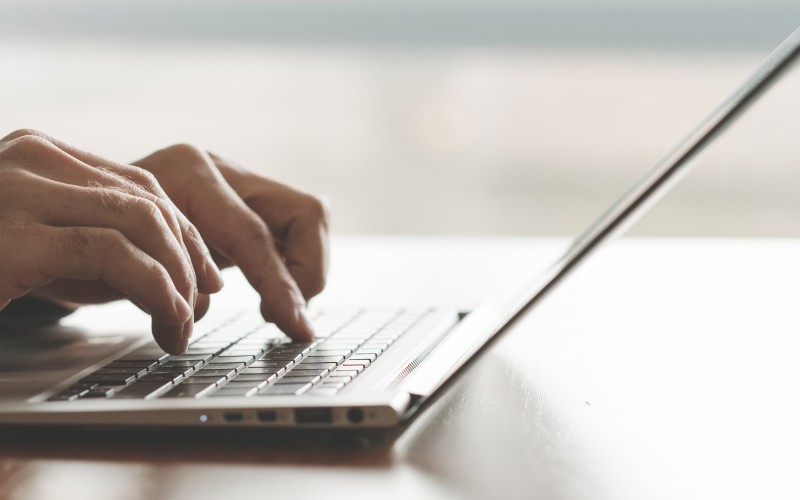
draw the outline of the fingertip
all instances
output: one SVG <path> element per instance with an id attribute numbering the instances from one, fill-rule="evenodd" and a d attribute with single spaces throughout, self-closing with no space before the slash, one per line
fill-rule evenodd
<path id="1" fill-rule="evenodd" d="M 190 320 L 183 324 L 182 326 L 180 338 L 188 342 L 188 339 L 190 339 L 193 333 L 193 329 L 194 323 L 193 319 Z"/>
<path id="2" fill-rule="evenodd" d="M 315 335 L 313 325 L 310 317 L 305 306 L 299 306 L 297 310 L 298 323 L 302 326 L 300 329 L 304 338 L 298 339 L 307 342 L 311 342 L 315 340 Z"/>
<path id="3" fill-rule="evenodd" d="M 207 257 L 203 268 L 203 272 L 205 279 L 203 283 L 204 285 L 202 292 L 210 294 L 220 292 L 224 286 L 224 281 L 219 269 L 210 257 Z"/>
<path id="4" fill-rule="evenodd" d="M 180 354 L 184 352 L 188 346 L 188 339 L 183 337 L 183 330 L 185 325 L 166 324 L 153 320 L 152 325 L 152 332 L 154 338 L 161 349 L 170 354 Z"/>
<path id="5" fill-rule="evenodd" d="M 261 311 L 263 316 L 266 321 L 273 322 L 284 333 L 294 341 L 303 342 L 312 342 L 315 338 L 313 327 L 304 305 L 295 306 L 293 309 L 270 310 L 267 303 L 262 303 Z"/>
<path id="6" fill-rule="evenodd" d="M 191 318 L 193 314 L 193 310 L 186 300 L 180 295 L 176 295 L 174 302 L 174 308 L 176 323 L 182 325 Z"/>
<path id="7" fill-rule="evenodd" d="M 203 318 L 208 311 L 210 306 L 210 297 L 208 294 L 200 293 L 198 296 L 195 306 L 194 313 L 194 322 L 196 322 Z"/>

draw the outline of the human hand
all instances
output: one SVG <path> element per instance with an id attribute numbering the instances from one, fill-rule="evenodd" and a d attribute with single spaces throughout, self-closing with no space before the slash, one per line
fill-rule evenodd
<path id="1" fill-rule="evenodd" d="M 0 310 L 14 299 L 30 293 L 56 301 L 82 303 L 103 302 L 127 296 L 151 315 L 154 338 L 165 351 L 175 353 L 185 350 L 193 325 L 193 311 L 200 293 L 214 293 L 223 287 L 221 277 L 199 233 L 168 197 L 152 174 L 140 168 L 110 161 L 72 147 L 37 131 L 18 130 L 0 140 Z"/>
<path id="2" fill-rule="evenodd" d="M 175 204 L 200 231 L 216 262 L 222 267 L 236 264 L 261 298 L 261 314 L 295 340 L 307 341 L 313 339 L 313 331 L 305 311 L 306 301 L 323 290 L 327 268 L 327 244 L 328 220 L 326 208 L 319 199 L 245 170 L 220 157 L 193 146 L 182 144 L 160 150 L 133 164 L 151 172 Z"/>

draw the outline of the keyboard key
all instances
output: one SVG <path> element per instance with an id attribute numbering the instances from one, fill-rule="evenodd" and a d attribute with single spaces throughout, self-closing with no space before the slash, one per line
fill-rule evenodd
<path id="1" fill-rule="evenodd" d="M 352 379 L 352 377 L 350 376 L 332 376 L 334 375 L 327 377 L 325 380 L 327 384 L 336 383 L 340 383 L 345 384 L 349 383 Z"/>
<path id="2" fill-rule="evenodd" d="M 347 361 L 366 360 L 372 362 L 377 359 L 377 355 L 373 353 L 367 353 L 357 352 L 351 356 Z"/>
<path id="3" fill-rule="evenodd" d="M 206 362 L 213 357 L 211 354 L 205 353 L 187 353 L 185 354 L 172 356 L 170 359 L 170 362 L 177 361 L 199 361 Z"/>
<path id="4" fill-rule="evenodd" d="M 293 376 L 293 372 L 289 372 L 287 375 L 279 379 L 274 383 L 277 385 L 284 385 L 301 384 L 308 383 L 315 384 L 319 382 L 322 377 L 317 374 L 313 375 Z"/>
<path id="5" fill-rule="evenodd" d="M 256 360 L 248 366 L 251 368 L 278 368 L 285 367 L 287 363 L 283 363 L 278 361 L 274 361 Z"/>
<path id="6" fill-rule="evenodd" d="M 300 369 L 317 370 L 320 372 L 327 370 L 331 370 L 337 367 L 337 363 L 316 363 L 307 359 L 296 365 L 295 370 Z"/>
<path id="7" fill-rule="evenodd" d="M 159 364 L 154 361 L 127 361 L 117 360 L 108 364 L 103 368 L 136 368 L 149 369 L 153 368 Z"/>
<path id="8" fill-rule="evenodd" d="M 229 378 L 236 374 L 236 370 L 230 369 L 218 369 L 208 368 L 204 367 L 197 371 L 193 376 L 215 376 Z"/>
<path id="9" fill-rule="evenodd" d="M 377 356 L 378 356 L 383 353 L 383 349 L 381 348 L 366 348 L 365 346 L 360 348 L 359 348 L 355 355 L 373 354 Z"/>
<path id="10" fill-rule="evenodd" d="M 160 398 L 190 398 L 201 397 L 207 393 L 209 393 L 217 387 L 213 385 L 188 384 L 181 383 L 160 396 Z"/>
<path id="11" fill-rule="evenodd" d="M 290 352 L 299 353 L 304 352 L 311 349 L 317 343 L 307 343 L 291 342 L 293 343 L 282 344 L 270 351 L 274 353 L 281 352 Z"/>
<path id="12" fill-rule="evenodd" d="M 322 370 L 301 369 L 302 365 L 298 365 L 298 367 L 294 369 L 287 372 L 286 377 L 311 377 L 329 373 L 328 372 L 328 369 Z"/>
<path id="13" fill-rule="evenodd" d="M 195 371 L 194 367 L 169 366 L 163 365 L 150 372 L 150 374 L 170 374 L 187 376 Z"/>
<path id="14" fill-rule="evenodd" d="M 299 353 L 285 352 L 273 353 L 273 350 L 259 356 L 259 360 L 263 360 L 277 362 L 283 362 L 287 364 L 290 362 L 298 362 L 303 359 L 303 354 Z"/>
<path id="15" fill-rule="evenodd" d="M 125 375 L 142 376 L 147 373 L 147 369 L 140 367 L 131 367 L 115 368 L 103 367 L 92 373 L 92 375 Z"/>
<path id="16" fill-rule="evenodd" d="M 69 401 L 77 399 L 99 385 L 98 383 L 77 383 L 57 394 L 50 397 L 48 400 L 53 401 Z"/>
<path id="17" fill-rule="evenodd" d="M 353 351 L 349 349 L 345 350 L 341 349 L 328 349 L 321 347 L 312 351 L 309 356 L 319 357 L 322 356 L 349 356 Z"/>
<path id="18" fill-rule="evenodd" d="M 255 359 L 255 356 L 251 355 L 247 355 L 227 356 L 224 352 L 214 360 L 222 363 L 239 362 L 247 363 Z"/>
<path id="19" fill-rule="evenodd" d="M 98 383 L 108 385 L 128 385 L 135 381 L 137 377 L 135 374 L 113 374 L 105 375 L 101 374 L 97 375 L 93 374 L 81 379 L 81 382 L 86 383 Z"/>
<path id="20" fill-rule="evenodd" d="M 115 395 L 117 391 L 118 387 L 106 386 L 98 386 L 91 389 L 84 394 L 81 398 L 107 398 Z"/>
<path id="21" fill-rule="evenodd" d="M 189 384 L 206 385 L 211 385 L 223 382 L 227 380 L 225 377 L 214 377 L 206 376 L 194 375 L 189 377 L 182 381 L 181 385 Z"/>
<path id="22" fill-rule="evenodd" d="M 304 384 L 271 385 L 258 390 L 255 394 L 259 396 L 282 395 L 290 395 L 299 394 L 313 386 L 309 383 Z"/>
<path id="23" fill-rule="evenodd" d="M 329 381 L 329 379 L 325 379 L 322 384 L 317 387 L 322 388 L 335 388 L 337 391 L 341 389 L 346 385 L 344 382 L 338 381 Z"/>
<path id="24" fill-rule="evenodd" d="M 166 382 L 160 381 L 146 382 L 143 380 L 131 385 L 113 396 L 117 399 L 125 398 L 138 399 L 151 399 L 166 391 L 173 386 L 171 381 Z"/>
<path id="25" fill-rule="evenodd" d="M 81 392 L 62 392 L 54 395 L 49 398 L 48 397 L 48 401 L 71 401 L 79 399 L 83 395 L 90 391 L 87 389 Z"/>
<path id="26" fill-rule="evenodd" d="M 356 372 L 359 374 L 364 371 L 367 365 L 359 363 L 350 363 L 348 359 L 340 368 L 347 370 L 351 370 Z"/>
<path id="27" fill-rule="evenodd" d="M 277 375 L 268 373 L 264 374 L 246 374 L 242 373 L 235 376 L 231 381 L 238 382 L 256 382 L 267 381 L 272 374 L 277 380 Z"/>
<path id="28" fill-rule="evenodd" d="M 311 355 L 304 360 L 310 363 L 330 363 L 341 364 L 345 360 L 344 356 L 321 356 L 319 357 Z"/>
<path id="29" fill-rule="evenodd" d="M 139 348 L 119 358 L 119 360 L 126 361 L 155 361 L 162 362 L 171 356 L 164 352 L 157 344 L 153 343 L 154 344 L 149 344 Z"/>
<path id="30" fill-rule="evenodd" d="M 204 369 L 229 370 L 239 370 L 243 369 L 248 365 L 240 362 L 238 363 L 212 362 L 206 365 L 205 365 Z"/>
<path id="31" fill-rule="evenodd" d="M 331 377 L 355 377 L 360 373 L 356 370 L 347 370 L 341 367 L 331 372 Z"/>
<path id="32" fill-rule="evenodd" d="M 197 368 L 201 367 L 205 362 L 201 360 L 179 360 L 171 359 L 161 365 L 161 369 L 166 368 L 178 367 L 187 368 Z"/>
<path id="33" fill-rule="evenodd" d="M 235 397 L 237 396 L 242 397 L 257 391 L 257 384 L 245 382 L 246 383 L 239 383 L 235 382 L 230 382 L 213 393 L 210 394 L 210 397 Z"/>
<path id="34" fill-rule="evenodd" d="M 331 387 L 325 386 L 317 387 L 311 389 L 304 393 L 304 395 L 315 396 L 333 396 L 337 394 L 340 389 L 336 387 L 330 386 Z"/>
<path id="35" fill-rule="evenodd" d="M 223 387 L 209 394 L 207 397 L 217 398 L 218 397 L 246 397 L 252 393 L 256 393 L 258 388 L 252 388 L 248 390 L 244 391 L 237 388 L 229 389 Z"/>
<path id="36" fill-rule="evenodd" d="M 184 374 L 170 372 L 166 373 L 152 373 L 152 372 L 139 379 L 139 382 L 156 382 L 175 381 L 179 381 L 185 378 Z"/>
<path id="37" fill-rule="evenodd" d="M 286 370 L 283 368 L 257 368 L 249 367 L 242 370 L 241 374 L 277 374 Z"/>
<path id="38" fill-rule="evenodd" d="M 190 346 L 186 351 L 185 355 L 206 355 L 213 356 L 222 351 L 227 346 L 213 347 L 210 346 L 206 347 L 194 347 Z"/>
<path id="39" fill-rule="evenodd" d="M 363 344 L 358 350 L 360 352 L 370 352 L 379 351 L 375 354 L 380 354 L 385 351 L 388 347 L 388 343 L 380 342 L 374 342 L 370 341 Z"/>

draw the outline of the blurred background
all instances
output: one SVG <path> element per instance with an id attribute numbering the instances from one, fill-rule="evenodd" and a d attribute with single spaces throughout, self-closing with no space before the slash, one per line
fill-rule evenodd
<path id="1" fill-rule="evenodd" d="M 794 0 L 634 0 L 424 1 L 114 0 L 4 0 L 0 6 L 0 136 L 22 127 L 36 128 L 81 147 L 121 161 L 131 161 L 175 142 L 191 142 L 236 160 L 254 170 L 330 198 L 335 233 L 485 235 L 563 235 L 577 233 L 739 84 L 769 51 L 799 25 L 800 3 Z M 797 121 L 800 104 L 800 75 L 795 70 L 705 157 L 700 167 L 633 229 L 637 235 L 800 236 L 800 144 Z"/>

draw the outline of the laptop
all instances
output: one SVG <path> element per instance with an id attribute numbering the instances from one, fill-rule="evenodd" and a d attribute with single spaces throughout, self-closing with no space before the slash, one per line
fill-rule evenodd
<path id="1" fill-rule="evenodd" d="M 705 119 L 691 134 L 636 182 L 617 202 L 571 244 L 566 253 L 540 276 L 531 276 L 529 284 L 520 290 L 510 290 L 466 313 L 440 308 L 325 308 L 311 312 L 318 339 L 310 343 L 292 343 L 273 325 L 262 320 L 255 306 L 227 317 L 216 317 L 202 323 L 184 355 L 167 355 L 143 332 L 108 334 L 87 318 L 84 324 L 4 331 L 0 336 L 0 424 L 125 427 L 248 428 L 303 427 L 348 429 L 393 427 L 403 423 L 496 336 L 507 330 L 516 317 L 526 312 L 608 239 L 624 230 L 693 165 L 695 159 L 800 59 L 800 28 L 773 51 L 740 88 Z M 117 324 L 127 324 L 126 317 L 117 317 Z"/>

